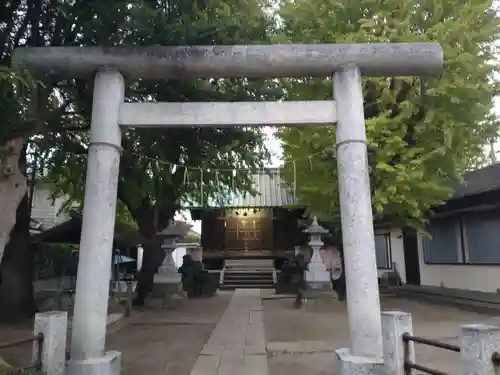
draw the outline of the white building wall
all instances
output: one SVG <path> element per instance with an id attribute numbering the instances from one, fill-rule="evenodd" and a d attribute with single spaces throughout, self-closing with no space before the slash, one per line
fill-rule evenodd
<path id="1" fill-rule="evenodd" d="M 31 218 L 43 222 L 43 229 L 45 230 L 69 220 L 69 215 L 66 213 L 60 213 L 60 209 L 66 200 L 64 197 L 60 197 L 54 200 L 51 197 L 51 192 L 45 184 L 39 182 L 35 188 L 31 216 Z"/>
<path id="2" fill-rule="evenodd" d="M 482 265 L 454 264 L 450 265 L 432 264 L 425 264 L 424 259 L 422 237 L 420 234 L 418 240 L 418 245 L 421 285 L 424 286 L 442 287 L 484 292 L 491 292 L 495 293 L 500 292 L 500 266 L 496 265 Z"/>
<path id="3" fill-rule="evenodd" d="M 403 283 L 407 283 L 406 282 L 405 258 L 404 253 L 403 236 L 401 228 L 375 228 L 375 234 L 379 234 L 390 233 L 390 256 L 391 262 L 396 264 L 396 268 L 401 278 Z M 388 271 L 385 270 L 379 270 L 378 272 L 380 277 Z"/>
<path id="4" fill-rule="evenodd" d="M 403 283 L 406 283 L 406 272 L 405 259 L 402 229 L 398 228 L 391 228 L 391 244 L 392 262 L 395 263 L 397 271 L 401 278 Z"/>

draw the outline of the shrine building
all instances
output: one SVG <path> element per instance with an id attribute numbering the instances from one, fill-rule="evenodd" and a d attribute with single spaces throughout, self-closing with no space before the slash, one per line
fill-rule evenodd
<path id="1" fill-rule="evenodd" d="M 287 184 L 280 174 L 280 169 L 269 169 L 256 174 L 252 178 L 252 189 L 255 194 L 247 193 L 240 195 L 235 194 L 229 197 L 223 206 L 219 204 L 209 204 L 203 207 L 190 207 L 192 220 L 201 220 L 201 245 L 203 249 L 203 261 L 205 268 L 212 271 L 223 270 L 221 280 L 235 286 L 246 285 L 250 286 L 249 279 L 253 277 L 257 287 L 272 286 L 276 275 L 275 271 L 280 269 L 283 260 L 293 254 L 297 246 L 306 245 L 310 237 L 302 231 L 306 228 L 306 207 L 297 200 L 290 185 Z M 403 249 L 400 229 L 384 228 L 375 228 L 375 247 L 380 277 L 394 268 L 393 263 L 400 263 L 401 275 L 405 278 Z"/>
<path id="2" fill-rule="evenodd" d="M 303 233 L 301 223 L 306 208 L 298 202 L 291 189 L 280 175 L 279 169 L 270 169 L 265 172 L 256 173 L 252 178 L 253 188 L 255 194 L 247 193 L 231 196 L 223 206 L 194 207 L 190 208 L 192 220 L 201 220 L 202 224 L 201 244 L 203 248 L 203 258 L 207 266 L 216 264 L 225 259 L 276 259 L 293 253 L 293 247 L 306 244 L 309 237 Z"/>

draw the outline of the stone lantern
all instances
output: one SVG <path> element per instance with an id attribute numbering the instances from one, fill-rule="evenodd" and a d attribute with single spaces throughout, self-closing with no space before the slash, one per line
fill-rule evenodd
<path id="1" fill-rule="evenodd" d="M 154 276 L 154 296 L 163 298 L 165 303 L 168 303 L 172 297 L 182 295 L 181 275 L 179 273 L 173 257 L 173 253 L 177 247 L 177 241 L 185 236 L 191 227 L 187 224 L 182 222 L 172 222 L 167 228 L 162 231 L 157 233 L 158 237 L 163 241 L 161 247 L 165 254 L 164 259 L 158 271 Z"/>
<path id="2" fill-rule="evenodd" d="M 316 217 L 314 217 L 311 225 L 303 231 L 311 236 L 308 244 L 311 248 L 313 252 L 308 267 L 308 271 L 306 271 L 306 281 L 308 285 L 312 290 L 333 291 L 331 281 L 331 277 L 330 273 L 326 268 L 320 254 L 320 250 L 323 245 L 322 236 L 328 233 L 328 230 L 319 225 Z"/>

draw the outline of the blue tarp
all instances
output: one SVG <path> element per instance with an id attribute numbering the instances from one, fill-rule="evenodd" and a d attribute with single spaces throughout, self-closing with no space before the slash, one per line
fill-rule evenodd
<path id="1" fill-rule="evenodd" d="M 115 254 L 114 259 L 114 264 L 121 264 L 135 262 L 136 260 L 127 256 L 123 255 Z"/>

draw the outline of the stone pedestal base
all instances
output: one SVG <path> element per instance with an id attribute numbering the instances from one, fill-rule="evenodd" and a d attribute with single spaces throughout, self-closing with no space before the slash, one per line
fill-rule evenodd
<path id="1" fill-rule="evenodd" d="M 83 360 L 70 360 L 67 365 L 66 372 L 67 375 L 120 375 L 121 369 L 121 353 L 117 351 L 109 351 L 102 357 Z"/>
<path id="2" fill-rule="evenodd" d="M 154 275 L 154 284 L 180 284 L 181 282 L 181 276 L 180 274 L 176 272 L 171 272 L 173 273 L 158 273 Z"/>
<path id="3" fill-rule="evenodd" d="M 333 294 L 333 290 L 331 282 L 314 282 L 307 281 L 308 291 L 312 293 L 313 294 L 316 292 L 321 295 L 323 295 L 327 293 Z"/>
<path id="4" fill-rule="evenodd" d="M 308 269 L 305 274 L 306 281 L 309 283 L 330 283 L 331 286 L 331 276 L 329 271 L 327 271 L 322 261 L 318 262 L 312 262 L 308 264 Z"/>
<path id="5" fill-rule="evenodd" d="M 350 354 L 350 349 L 346 348 L 336 350 L 336 366 L 337 368 L 335 373 L 339 375 L 385 375 L 385 371 L 382 357 L 381 359 L 358 356 L 354 356 Z"/>
<path id="6" fill-rule="evenodd" d="M 163 307 L 176 307 L 183 298 L 184 293 L 182 289 L 181 276 L 180 274 L 154 274 L 154 282 L 153 289 L 151 293 L 151 298 L 157 298 L 161 299 Z"/>
<path id="7" fill-rule="evenodd" d="M 307 294 L 309 298 L 330 297 L 331 299 L 334 294 L 329 271 L 327 271 L 322 263 L 310 263 L 306 272 Z"/>

